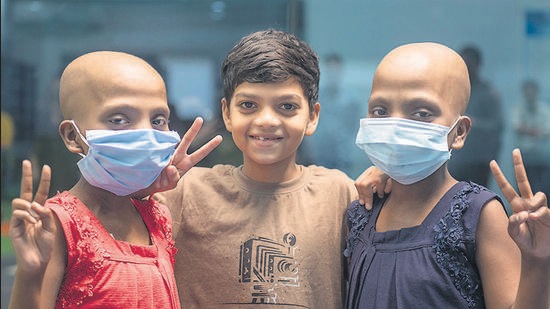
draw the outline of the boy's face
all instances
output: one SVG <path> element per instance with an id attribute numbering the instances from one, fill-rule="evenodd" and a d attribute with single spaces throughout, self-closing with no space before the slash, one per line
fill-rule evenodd
<path id="1" fill-rule="evenodd" d="M 231 132 L 235 143 L 239 149 L 243 152 L 245 164 L 255 165 L 264 165 L 294 164 L 297 150 L 304 136 L 313 134 L 316 128 L 320 108 L 319 103 L 315 104 L 313 112 L 308 108 L 308 101 L 300 84 L 296 79 L 292 78 L 284 82 L 278 83 L 251 83 L 245 82 L 237 86 L 229 103 L 224 97 L 222 101 L 222 113 L 227 130 Z"/>

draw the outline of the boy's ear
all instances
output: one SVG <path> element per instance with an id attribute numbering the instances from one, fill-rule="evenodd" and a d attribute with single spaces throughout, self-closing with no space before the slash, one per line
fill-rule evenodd
<path id="1" fill-rule="evenodd" d="M 450 145 L 450 149 L 456 150 L 460 149 L 464 146 L 467 136 L 470 131 L 472 123 L 471 119 L 467 116 L 462 116 L 459 120 L 454 130 L 455 134 L 450 135 L 449 138 L 452 138 Z"/>
<path id="2" fill-rule="evenodd" d="M 222 115 L 225 126 L 227 130 L 227 131 L 232 132 L 232 128 L 230 115 L 229 106 L 227 101 L 225 97 L 223 97 L 221 101 L 222 107 Z"/>
<path id="3" fill-rule="evenodd" d="M 320 113 L 321 106 L 319 102 L 318 102 L 314 104 L 313 109 L 310 113 L 309 117 L 309 121 L 306 128 L 305 135 L 307 136 L 311 136 L 315 131 L 318 124 Z"/>
<path id="4" fill-rule="evenodd" d="M 87 153 L 87 149 L 85 149 L 81 146 L 82 142 L 80 136 L 77 132 L 72 121 L 68 120 L 63 120 L 59 126 L 59 133 L 67 149 L 71 152 L 77 154 L 83 154 Z"/>

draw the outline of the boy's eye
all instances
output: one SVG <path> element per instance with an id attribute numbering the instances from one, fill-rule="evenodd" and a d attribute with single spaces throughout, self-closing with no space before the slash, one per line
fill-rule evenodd
<path id="1" fill-rule="evenodd" d="M 283 109 L 285 111 L 292 111 L 298 108 L 297 107 L 295 104 L 289 103 L 285 103 L 281 105 L 281 109 Z"/>
<path id="2" fill-rule="evenodd" d="M 242 108 L 247 109 L 251 109 L 255 107 L 255 104 L 251 102 L 247 101 L 243 102 L 239 104 Z"/>

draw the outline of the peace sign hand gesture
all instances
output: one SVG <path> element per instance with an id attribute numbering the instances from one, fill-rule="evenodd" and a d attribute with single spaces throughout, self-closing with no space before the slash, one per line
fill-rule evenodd
<path id="1" fill-rule="evenodd" d="M 22 171 L 21 190 L 20 197 L 12 200 L 12 217 L 11 217 L 9 234 L 15 254 L 19 269 L 29 274 L 38 273 L 43 272 L 49 261 L 55 240 L 56 227 L 51 210 L 44 207 L 43 205 L 47 199 L 50 185 L 51 175 L 51 169 L 46 164 L 43 168 L 38 189 L 33 200 L 33 183 L 31 162 L 25 159 L 22 163 Z"/>
<path id="2" fill-rule="evenodd" d="M 550 259 L 550 210 L 548 207 L 547 198 L 544 193 L 538 192 L 533 195 L 524 167 L 519 149 L 514 149 L 512 154 L 513 158 L 515 175 L 520 195 L 512 187 L 494 160 L 489 164 L 494 177 L 501 191 L 510 204 L 514 214 L 509 219 L 508 232 L 523 253 L 532 257 L 546 259 Z"/>
<path id="3" fill-rule="evenodd" d="M 176 150 L 170 163 L 150 186 L 133 194 L 132 197 L 137 198 L 142 198 L 153 194 L 157 192 L 163 192 L 175 188 L 180 178 L 189 170 L 216 148 L 222 141 L 222 137 L 218 135 L 203 145 L 197 150 L 190 154 L 187 153 L 190 146 L 196 137 L 203 124 L 203 119 L 199 117 L 195 119 L 195 120 L 187 132 L 186 132 Z"/>

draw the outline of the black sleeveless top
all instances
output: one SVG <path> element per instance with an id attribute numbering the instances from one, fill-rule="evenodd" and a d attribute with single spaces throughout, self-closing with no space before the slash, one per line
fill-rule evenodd
<path id="1" fill-rule="evenodd" d="M 348 213 L 350 235 L 345 253 L 350 259 L 349 293 L 346 308 L 484 308 L 483 292 L 475 258 L 476 252 L 475 236 L 481 210 L 486 203 L 495 198 L 501 201 L 496 194 L 479 185 L 469 182 L 458 182 L 445 194 L 420 225 L 412 227 L 376 233 L 375 225 L 385 199 L 377 199 L 373 204 L 373 209 L 368 211 L 356 201 L 349 206 Z"/>

